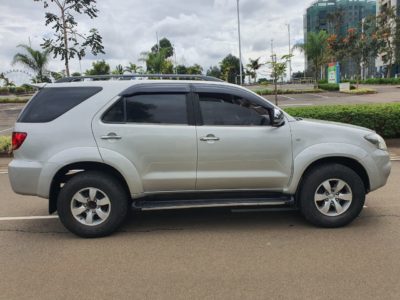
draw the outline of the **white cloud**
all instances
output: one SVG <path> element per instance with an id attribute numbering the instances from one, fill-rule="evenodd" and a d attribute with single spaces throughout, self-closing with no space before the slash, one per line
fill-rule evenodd
<path id="1" fill-rule="evenodd" d="M 126 64 L 130 61 L 137 63 L 141 52 L 148 51 L 156 41 L 156 32 L 162 37 L 168 37 L 175 46 L 178 63 L 194 64 L 199 63 L 206 69 L 212 65 L 217 65 L 220 60 L 229 53 L 238 55 L 236 8 L 236 0 L 136 0 L 124 1 L 100 0 L 97 5 L 100 11 L 98 18 L 92 20 L 83 16 L 78 17 L 80 30 L 87 31 L 93 27 L 98 28 L 103 38 L 106 54 L 95 57 L 89 55 L 81 62 L 83 71 L 88 68 L 95 59 L 105 59 L 114 67 L 118 64 Z M 290 23 L 292 28 L 292 43 L 303 39 L 303 16 L 305 9 L 312 1 L 280 0 L 240 0 L 241 13 L 243 54 L 244 63 L 250 58 L 262 57 L 265 62 L 270 54 L 270 40 L 274 38 L 275 50 L 278 54 L 286 54 L 288 50 L 288 43 L 286 23 Z M 11 68 L 11 60 L 17 50 L 16 46 L 21 43 L 28 43 L 29 37 L 34 47 L 39 47 L 43 37 L 51 34 L 51 28 L 44 26 L 44 10 L 42 4 L 31 0 L 20 1 L 10 0 L 2 0 L 0 4 L 0 72 Z M 303 55 L 297 53 L 293 60 L 294 71 L 303 69 Z M 63 62 L 53 59 L 49 69 L 57 71 L 63 69 Z M 72 71 L 79 71 L 79 61 L 73 60 L 71 64 Z"/>

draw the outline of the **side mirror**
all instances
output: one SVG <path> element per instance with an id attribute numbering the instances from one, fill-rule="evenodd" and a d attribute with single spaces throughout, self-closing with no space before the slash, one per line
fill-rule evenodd
<path id="1" fill-rule="evenodd" d="M 284 113 L 280 110 L 276 108 L 275 107 L 273 111 L 272 126 L 275 127 L 280 127 L 284 125 L 285 123 L 285 118 Z"/>

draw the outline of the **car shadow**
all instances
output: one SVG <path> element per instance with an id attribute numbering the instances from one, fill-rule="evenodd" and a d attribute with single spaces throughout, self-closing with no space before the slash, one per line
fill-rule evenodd
<path id="1" fill-rule="evenodd" d="M 259 210 L 241 211 L 230 209 L 213 208 L 213 209 L 208 208 L 206 209 L 198 209 L 178 210 L 158 211 L 144 212 L 132 211 L 120 231 L 125 232 L 141 232 L 162 231 L 199 230 L 245 230 L 257 228 L 276 228 L 301 227 L 313 227 L 307 223 L 298 211 L 274 211 L 274 212 Z"/>

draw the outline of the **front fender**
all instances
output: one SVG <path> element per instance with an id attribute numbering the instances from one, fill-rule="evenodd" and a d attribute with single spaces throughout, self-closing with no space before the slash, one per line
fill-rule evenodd
<path id="1" fill-rule="evenodd" d="M 364 167 L 369 175 L 370 172 L 365 161 L 368 161 L 368 154 L 365 150 L 360 147 L 351 144 L 339 143 L 324 143 L 320 144 L 313 145 L 304 149 L 294 156 L 293 170 L 293 174 L 289 184 L 287 193 L 291 194 L 295 194 L 297 190 L 299 184 L 304 173 L 310 165 L 319 160 L 331 157 L 339 157 L 352 159 L 356 161 Z"/>

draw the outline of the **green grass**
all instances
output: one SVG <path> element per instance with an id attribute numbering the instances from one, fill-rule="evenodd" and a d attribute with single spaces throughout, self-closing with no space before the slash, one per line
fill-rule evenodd
<path id="1" fill-rule="evenodd" d="M 321 106 L 295 107 L 285 108 L 286 112 L 295 117 L 332 121 L 346 123 L 364 127 L 371 129 L 386 138 L 400 138 L 400 103 L 388 103 L 386 104 L 374 104 L 352 105 L 337 105 Z"/>
<path id="2" fill-rule="evenodd" d="M 28 97 L 15 97 L 13 98 L 0 98 L 0 103 L 6 104 L 7 103 L 26 103 L 28 102 L 30 98 Z"/>
<path id="3" fill-rule="evenodd" d="M 299 94 L 316 93 L 320 93 L 324 91 L 320 89 L 314 89 L 296 90 L 292 90 L 286 89 L 284 90 L 278 89 L 278 95 L 291 94 Z M 255 90 L 254 92 L 260 95 L 273 95 L 275 94 L 274 90 L 268 89 L 262 89 L 258 90 Z"/>
<path id="4" fill-rule="evenodd" d="M 0 136 L 0 154 L 6 154 L 10 152 L 11 148 L 11 137 L 7 136 Z"/>

